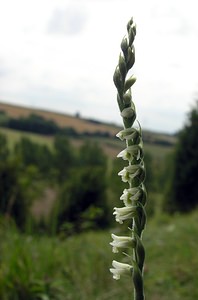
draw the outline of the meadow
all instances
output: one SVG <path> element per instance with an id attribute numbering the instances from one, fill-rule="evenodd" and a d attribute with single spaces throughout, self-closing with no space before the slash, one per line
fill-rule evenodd
<path id="1" fill-rule="evenodd" d="M 1 253 L 0 268 L 0 299 L 5 300 L 9 299 L 16 300 L 46 299 L 69 300 L 106 300 L 121 299 L 125 300 L 132 299 L 132 289 L 129 278 L 122 278 L 118 282 L 112 279 L 109 269 L 112 259 L 115 258 L 111 251 L 110 242 L 110 232 L 117 232 L 119 228 L 112 228 L 111 230 L 88 232 L 72 236 L 36 236 L 20 234 L 14 226 L 10 226 L 1 220 L 0 236 L 1 240 L 0 249 Z M 144 235 L 144 242 L 146 249 L 145 280 L 145 287 L 147 299 L 160 300 L 179 299 L 195 300 L 198 296 L 198 288 L 197 283 L 198 271 L 197 267 L 198 263 L 197 245 L 198 241 L 198 215 L 197 211 L 186 216 L 179 215 L 171 217 L 163 215 L 149 220 Z"/>

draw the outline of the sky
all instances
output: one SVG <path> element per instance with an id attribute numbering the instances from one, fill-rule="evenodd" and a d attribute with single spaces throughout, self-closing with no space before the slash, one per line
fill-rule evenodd
<path id="1" fill-rule="evenodd" d="M 183 127 L 186 121 L 186 117 L 198 94 L 198 34 L 197 5 L 196 0 L 169 0 L 163 1 L 153 0 L 32 0 L 8 0 L 0 2 L 0 101 L 71 114 L 79 113 L 82 117 L 95 119 L 120 125 L 122 121 L 116 99 L 116 90 L 112 78 L 119 57 L 121 40 L 126 34 L 126 24 L 132 16 L 137 25 L 137 35 L 134 43 L 136 51 L 136 62 L 130 73 L 137 77 L 137 81 L 132 89 L 133 99 L 142 128 L 152 130 L 170 133 L 175 133 Z"/>

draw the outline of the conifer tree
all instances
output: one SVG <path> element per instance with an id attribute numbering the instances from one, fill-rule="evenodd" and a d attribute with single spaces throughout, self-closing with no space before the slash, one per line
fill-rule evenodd
<path id="1" fill-rule="evenodd" d="M 170 196 L 167 204 L 167 210 L 170 212 L 180 211 L 181 212 L 189 212 L 198 205 L 198 187 L 197 183 L 198 177 L 198 100 L 188 115 L 188 119 L 186 124 L 183 129 L 179 134 L 178 141 L 175 152 L 174 156 L 173 175 L 172 181 L 170 187 Z"/>

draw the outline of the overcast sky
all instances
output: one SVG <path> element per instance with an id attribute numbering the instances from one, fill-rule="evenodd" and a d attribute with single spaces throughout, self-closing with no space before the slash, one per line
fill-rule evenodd
<path id="1" fill-rule="evenodd" d="M 116 100 L 116 90 L 113 84 L 112 77 L 118 59 L 122 37 L 126 34 L 126 24 L 132 15 L 137 24 L 137 34 L 135 42 L 136 54 L 136 62 L 132 71 L 137 76 L 137 81 L 133 89 L 133 99 L 136 105 L 138 118 L 143 128 L 172 133 L 182 128 L 188 112 L 198 93 L 198 35 L 197 0 L 169 0 L 163 1 L 153 0 L 40 0 L 8 0 L 0 2 L 0 101 L 74 114 L 78 112 L 84 117 L 89 117 L 114 123 L 121 124 L 121 119 Z"/>

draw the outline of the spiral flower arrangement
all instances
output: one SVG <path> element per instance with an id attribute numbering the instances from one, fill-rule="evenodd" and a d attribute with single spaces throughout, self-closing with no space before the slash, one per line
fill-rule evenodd
<path id="1" fill-rule="evenodd" d="M 114 279 L 120 279 L 120 276 L 128 274 L 132 276 L 134 289 L 134 300 L 144 300 L 143 273 L 145 254 L 144 247 L 142 243 L 142 234 L 145 227 L 146 219 L 145 207 L 147 195 L 144 185 L 145 175 L 145 169 L 143 159 L 143 148 L 142 135 L 140 125 L 136 120 L 136 113 L 135 106 L 132 100 L 131 86 L 135 83 L 136 79 L 133 75 L 128 77 L 128 72 L 134 64 L 135 60 L 135 51 L 133 43 L 136 35 L 136 26 L 131 18 L 127 25 L 128 36 L 123 38 L 121 44 L 121 49 L 122 51 L 119 57 L 119 61 L 113 76 L 114 83 L 117 89 L 117 100 L 123 121 L 124 129 L 120 131 L 117 135 L 119 139 L 126 142 L 126 148 L 117 155 L 119 157 L 128 162 L 128 165 L 123 168 L 117 175 L 121 176 L 122 181 L 128 184 L 128 188 L 124 189 L 123 193 L 120 198 L 124 206 L 119 208 L 115 207 L 113 214 L 117 222 L 122 224 L 126 221 L 131 220 L 131 227 L 129 228 L 129 236 L 119 236 L 112 234 L 113 241 L 110 243 L 112 247 L 112 251 L 116 253 L 123 249 L 132 249 L 132 254 L 130 255 L 123 252 L 129 260 L 129 263 L 124 263 L 113 260 L 112 264 L 113 268 L 110 269 Z M 134 124 L 135 120 L 137 124 L 136 128 Z"/>

